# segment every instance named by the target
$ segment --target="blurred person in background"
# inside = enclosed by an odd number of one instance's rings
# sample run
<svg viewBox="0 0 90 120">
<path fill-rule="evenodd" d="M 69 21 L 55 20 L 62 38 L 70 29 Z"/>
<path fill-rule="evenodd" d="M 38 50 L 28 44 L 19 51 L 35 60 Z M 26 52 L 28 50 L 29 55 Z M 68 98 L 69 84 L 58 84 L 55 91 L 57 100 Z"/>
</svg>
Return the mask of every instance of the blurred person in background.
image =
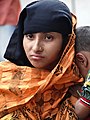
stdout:
<svg viewBox="0 0 90 120">
<path fill-rule="evenodd" d="M 9 1 L 5 0 L 0 0 L 0 61 L 1 61 L 5 60 L 3 56 L 5 51 L 10 38 L 12 34 L 15 29 L 15 27 L 17 23 L 19 15 L 21 9 L 20 2 L 19 0 L 7 0 Z"/>
</svg>

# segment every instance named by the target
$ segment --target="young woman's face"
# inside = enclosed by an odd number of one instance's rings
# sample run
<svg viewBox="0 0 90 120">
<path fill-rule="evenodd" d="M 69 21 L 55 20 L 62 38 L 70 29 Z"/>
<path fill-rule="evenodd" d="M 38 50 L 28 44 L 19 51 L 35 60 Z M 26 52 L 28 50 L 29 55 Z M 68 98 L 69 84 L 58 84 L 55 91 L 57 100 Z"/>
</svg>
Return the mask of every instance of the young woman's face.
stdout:
<svg viewBox="0 0 90 120">
<path fill-rule="evenodd" d="M 62 35 L 60 33 L 54 32 L 51 32 L 47 33 L 37 33 L 24 35 L 23 44 L 24 49 L 27 57 L 30 62 L 34 67 L 44 69 L 49 69 L 49 70 L 53 69 L 59 60 L 61 55 L 62 41 Z"/>
</svg>

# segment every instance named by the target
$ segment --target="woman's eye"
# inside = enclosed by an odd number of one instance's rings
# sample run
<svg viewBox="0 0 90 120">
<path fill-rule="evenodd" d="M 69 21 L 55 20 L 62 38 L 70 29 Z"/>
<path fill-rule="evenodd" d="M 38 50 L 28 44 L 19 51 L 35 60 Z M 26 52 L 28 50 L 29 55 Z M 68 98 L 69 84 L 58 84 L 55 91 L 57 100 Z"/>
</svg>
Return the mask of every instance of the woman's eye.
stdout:
<svg viewBox="0 0 90 120">
<path fill-rule="evenodd" d="M 28 34 L 26 35 L 27 39 L 32 40 L 33 40 L 34 36 L 33 34 Z"/>
<path fill-rule="evenodd" d="M 45 38 L 45 40 L 51 41 L 53 38 L 53 36 L 51 35 L 46 35 Z"/>
</svg>

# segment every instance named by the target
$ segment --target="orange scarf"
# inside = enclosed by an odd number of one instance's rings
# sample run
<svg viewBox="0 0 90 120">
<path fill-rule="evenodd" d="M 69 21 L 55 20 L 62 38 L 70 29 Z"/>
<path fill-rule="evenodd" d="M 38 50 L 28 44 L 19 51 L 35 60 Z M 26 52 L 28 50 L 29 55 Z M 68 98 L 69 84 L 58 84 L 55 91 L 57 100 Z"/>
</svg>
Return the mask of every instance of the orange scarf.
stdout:
<svg viewBox="0 0 90 120">
<path fill-rule="evenodd" d="M 71 96 L 70 100 L 68 97 L 61 105 L 63 99 L 65 96 L 70 86 L 75 84 L 79 82 L 81 82 L 81 80 L 76 73 L 75 69 L 74 58 L 74 53 L 75 35 L 72 29 L 72 35 L 71 33 L 69 41 L 59 62 L 54 69 L 50 72 L 46 70 L 42 70 L 25 66 L 18 66 L 12 63 L 8 62 L 1 62 L 0 65 L 0 116 L 1 120 L 5 120 L 5 119 L 9 120 L 12 118 L 16 120 L 17 120 L 17 118 L 20 120 L 28 120 L 26 119 L 35 120 L 41 120 L 51 118 L 54 120 L 76 120 L 77 118 L 76 114 L 74 112 L 73 106 L 70 102 L 72 98 Z M 75 16 L 72 16 L 73 26 L 73 30 L 76 24 L 76 20 Z M 72 119 L 70 119 L 69 110 L 73 113 L 72 115 Z M 73 101 L 74 103 L 74 98 Z"/>
</svg>

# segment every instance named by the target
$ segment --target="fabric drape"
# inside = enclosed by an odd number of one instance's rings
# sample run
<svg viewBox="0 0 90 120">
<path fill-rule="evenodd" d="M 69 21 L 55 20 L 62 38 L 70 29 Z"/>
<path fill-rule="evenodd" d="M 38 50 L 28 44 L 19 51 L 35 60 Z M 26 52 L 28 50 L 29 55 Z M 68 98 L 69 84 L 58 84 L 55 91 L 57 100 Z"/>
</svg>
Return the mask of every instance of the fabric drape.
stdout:
<svg viewBox="0 0 90 120">
<path fill-rule="evenodd" d="M 76 120 L 78 119 L 74 111 L 74 105 L 77 98 L 73 97 L 72 94 L 69 98 L 68 95 L 68 91 L 69 87 L 83 81 L 79 77 L 76 70 L 76 66 L 74 62 L 74 49 L 75 39 L 74 28 L 76 24 L 76 18 L 73 14 L 72 16 L 73 26 L 72 33 L 70 37 L 69 41 L 62 55 L 60 60 L 56 66 L 52 71 L 50 71 L 24 66 L 18 66 L 8 61 L 0 63 L 0 119 L 3 120 L 47 120 L 45 119 L 50 120 L 48 119 L 55 120 Z"/>
</svg>

